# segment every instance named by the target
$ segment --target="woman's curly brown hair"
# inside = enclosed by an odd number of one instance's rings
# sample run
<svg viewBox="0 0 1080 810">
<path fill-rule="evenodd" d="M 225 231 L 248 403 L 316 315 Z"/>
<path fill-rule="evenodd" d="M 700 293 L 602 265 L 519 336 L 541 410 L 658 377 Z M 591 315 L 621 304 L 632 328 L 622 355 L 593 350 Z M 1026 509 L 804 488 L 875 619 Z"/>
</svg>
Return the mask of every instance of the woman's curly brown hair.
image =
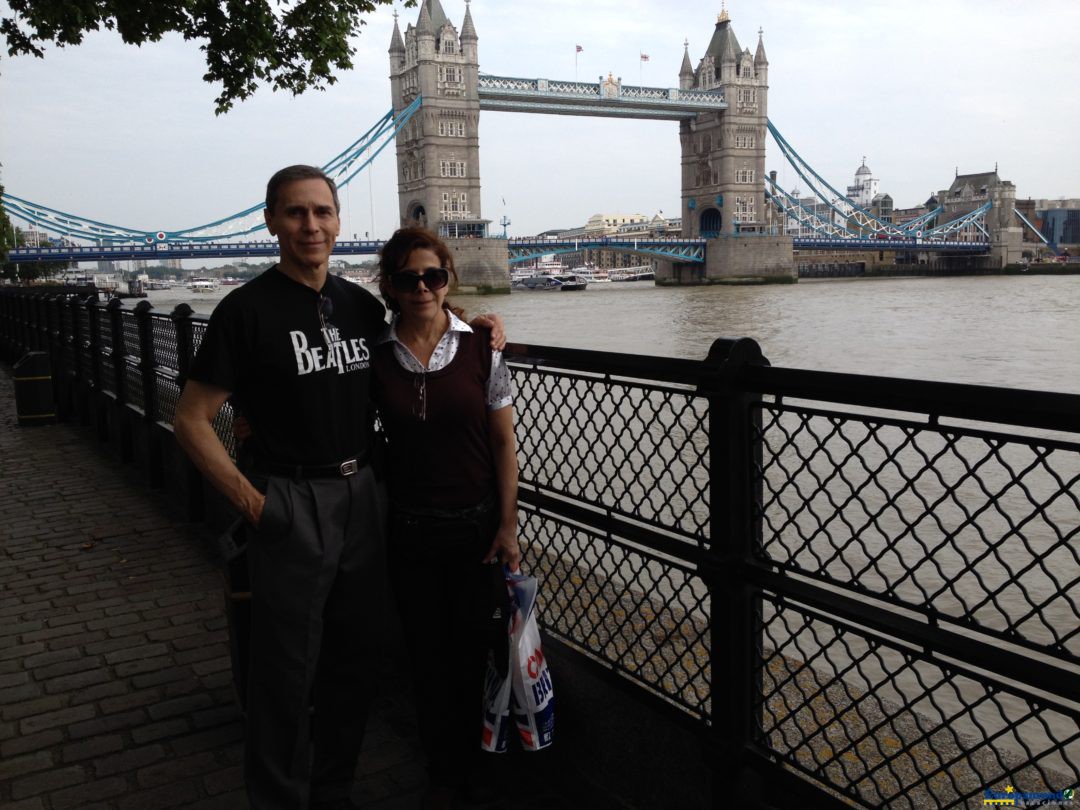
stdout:
<svg viewBox="0 0 1080 810">
<path fill-rule="evenodd" d="M 450 290 L 456 288 L 458 280 L 451 251 L 445 243 L 434 231 L 421 226 L 416 225 L 404 227 L 396 231 L 379 252 L 379 289 L 389 309 L 396 314 L 401 310 L 396 301 L 390 294 L 390 275 L 404 267 L 413 251 L 420 249 L 430 250 L 437 256 L 442 267 L 448 270 L 450 275 Z M 456 314 L 463 318 L 464 310 L 449 305 L 447 300 L 443 306 Z"/>
</svg>

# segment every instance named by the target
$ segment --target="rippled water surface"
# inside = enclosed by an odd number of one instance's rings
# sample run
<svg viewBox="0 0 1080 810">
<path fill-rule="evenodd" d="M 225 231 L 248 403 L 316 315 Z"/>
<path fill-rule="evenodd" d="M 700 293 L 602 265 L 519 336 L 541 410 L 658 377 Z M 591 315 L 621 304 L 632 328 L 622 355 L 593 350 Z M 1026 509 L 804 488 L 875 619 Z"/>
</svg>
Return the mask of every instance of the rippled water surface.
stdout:
<svg viewBox="0 0 1080 810">
<path fill-rule="evenodd" d="M 665 288 L 646 282 L 596 284 L 581 292 L 523 292 L 497 296 L 459 296 L 456 300 L 471 312 L 494 311 L 504 316 L 511 339 L 517 342 L 688 358 L 704 358 L 714 337 L 747 336 L 756 339 L 773 365 L 814 369 L 976 383 L 1080 393 L 1080 276 L 988 276 L 980 277 L 805 281 L 792 285 Z M 160 310 L 186 299 L 198 313 L 208 313 L 230 287 L 210 296 L 196 296 L 180 290 L 150 292 L 150 300 Z"/>
</svg>

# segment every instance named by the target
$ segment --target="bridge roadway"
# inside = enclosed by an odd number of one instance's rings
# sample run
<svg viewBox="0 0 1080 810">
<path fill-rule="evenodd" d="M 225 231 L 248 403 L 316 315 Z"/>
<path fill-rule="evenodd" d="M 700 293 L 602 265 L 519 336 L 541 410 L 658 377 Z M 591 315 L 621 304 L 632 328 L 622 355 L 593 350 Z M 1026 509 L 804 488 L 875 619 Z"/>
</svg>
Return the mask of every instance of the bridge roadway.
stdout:
<svg viewBox="0 0 1080 810">
<path fill-rule="evenodd" d="M 103 246 L 68 245 L 12 249 L 8 260 L 15 262 L 49 262 L 141 260 L 152 262 L 172 259 L 278 257 L 279 249 L 276 240 L 237 242 L 161 242 Z M 536 237 L 506 239 L 511 264 L 544 255 L 590 249 L 607 249 L 690 263 L 703 263 L 708 241 L 702 238 L 607 236 L 587 238 Z M 990 251 L 990 243 L 983 241 L 932 241 L 900 238 L 846 239 L 821 237 L 801 238 L 793 239 L 795 250 L 894 250 L 981 254 Z M 334 255 L 375 255 L 385 242 L 381 240 L 341 240 L 335 244 Z M 746 234 L 740 238 L 758 238 L 759 234 Z"/>
<path fill-rule="evenodd" d="M 0 583 L 0 806 L 8 810 L 53 810 L 88 807 L 130 810 L 171 807 L 236 810 L 246 807 L 241 778 L 242 719 L 234 701 L 222 584 L 208 553 L 209 539 L 199 527 L 176 519 L 177 504 L 146 488 L 145 480 L 104 451 L 88 429 L 69 423 L 30 428 L 16 426 L 10 369 L 0 365 Z M 363 806 L 380 810 L 416 808 L 425 783 L 412 707 L 399 664 L 389 659 L 380 666 L 382 677 L 352 798 Z M 536 755 L 503 755 L 491 778 L 503 799 L 476 806 L 536 810 L 577 806 L 566 768 L 556 749 Z M 606 806 L 590 794 L 588 803 Z"/>
</svg>

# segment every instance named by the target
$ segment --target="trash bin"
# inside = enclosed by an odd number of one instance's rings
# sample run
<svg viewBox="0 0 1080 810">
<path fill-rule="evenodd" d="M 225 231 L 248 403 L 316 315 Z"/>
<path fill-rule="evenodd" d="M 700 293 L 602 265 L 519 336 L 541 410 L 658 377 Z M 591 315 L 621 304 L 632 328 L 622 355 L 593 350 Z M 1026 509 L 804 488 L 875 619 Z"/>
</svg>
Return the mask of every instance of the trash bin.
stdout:
<svg viewBox="0 0 1080 810">
<path fill-rule="evenodd" d="M 55 421 L 56 416 L 51 371 L 51 362 L 48 353 L 37 351 L 31 351 L 24 355 L 13 367 L 16 410 L 18 424 L 27 426 L 49 424 Z"/>
</svg>

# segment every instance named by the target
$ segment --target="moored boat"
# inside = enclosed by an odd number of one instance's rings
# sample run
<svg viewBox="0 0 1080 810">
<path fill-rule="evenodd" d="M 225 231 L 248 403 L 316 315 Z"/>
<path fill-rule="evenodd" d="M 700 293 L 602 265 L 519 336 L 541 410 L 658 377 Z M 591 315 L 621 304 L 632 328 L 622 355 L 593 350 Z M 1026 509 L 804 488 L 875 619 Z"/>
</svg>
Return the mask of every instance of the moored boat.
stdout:
<svg viewBox="0 0 1080 810">
<path fill-rule="evenodd" d="M 570 272 L 583 278 L 589 283 L 607 283 L 612 280 L 607 270 L 602 268 L 598 268 L 591 264 L 587 264 L 573 268 Z"/>
<path fill-rule="evenodd" d="M 536 275 L 521 279 L 513 280 L 512 285 L 512 290 L 543 291 L 575 291 L 587 289 L 587 280 L 576 274 L 565 273 L 554 275 Z"/>
<path fill-rule="evenodd" d="M 610 274 L 610 280 L 616 282 L 639 281 L 653 281 L 655 277 L 655 272 L 651 265 L 642 265 L 638 266 L 617 269 Z"/>
<path fill-rule="evenodd" d="M 216 279 L 207 277 L 193 277 L 189 281 L 187 288 L 190 292 L 201 293 L 210 293 L 215 292 L 218 288 L 218 283 Z"/>
</svg>

